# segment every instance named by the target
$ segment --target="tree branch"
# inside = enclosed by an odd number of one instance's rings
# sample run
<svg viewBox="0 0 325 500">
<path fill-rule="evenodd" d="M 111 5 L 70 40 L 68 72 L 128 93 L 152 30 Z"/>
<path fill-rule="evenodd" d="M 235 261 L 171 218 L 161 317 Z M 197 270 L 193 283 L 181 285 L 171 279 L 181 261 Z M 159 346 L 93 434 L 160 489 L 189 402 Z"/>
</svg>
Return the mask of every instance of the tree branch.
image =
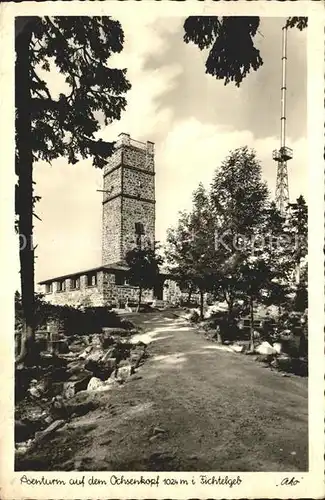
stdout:
<svg viewBox="0 0 325 500">
<path fill-rule="evenodd" d="M 42 85 L 44 91 L 48 97 L 49 99 L 53 100 L 51 95 L 48 89 L 45 81 L 41 80 L 39 76 L 37 74 L 35 70 L 33 68 L 32 73 L 32 81 L 34 77 L 35 77 L 38 82 L 38 83 Z M 33 91 L 36 89 L 32 89 Z"/>
</svg>

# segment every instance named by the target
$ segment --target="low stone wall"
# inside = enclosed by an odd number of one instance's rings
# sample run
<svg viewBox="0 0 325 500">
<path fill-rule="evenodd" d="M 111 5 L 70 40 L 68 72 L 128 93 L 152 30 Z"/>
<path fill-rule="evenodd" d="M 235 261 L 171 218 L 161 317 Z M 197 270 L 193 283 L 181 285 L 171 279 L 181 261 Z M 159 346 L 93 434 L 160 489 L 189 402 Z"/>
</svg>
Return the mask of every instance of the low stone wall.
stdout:
<svg viewBox="0 0 325 500">
<path fill-rule="evenodd" d="M 66 305 L 75 307 L 83 305 L 86 306 L 100 307 L 104 305 L 103 293 L 99 291 L 98 287 L 90 287 L 84 290 L 76 290 L 61 292 L 57 292 L 45 295 L 45 300 L 49 301 L 51 304 L 56 305 L 62 306 Z"/>
</svg>

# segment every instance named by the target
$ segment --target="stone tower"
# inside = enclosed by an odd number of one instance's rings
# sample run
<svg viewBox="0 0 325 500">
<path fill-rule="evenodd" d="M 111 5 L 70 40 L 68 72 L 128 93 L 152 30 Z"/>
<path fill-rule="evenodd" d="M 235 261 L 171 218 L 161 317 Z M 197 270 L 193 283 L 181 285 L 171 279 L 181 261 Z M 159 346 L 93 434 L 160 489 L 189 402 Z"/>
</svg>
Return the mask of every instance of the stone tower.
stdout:
<svg viewBox="0 0 325 500">
<path fill-rule="evenodd" d="M 129 135 L 124 133 L 119 135 L 115 150 L 104 169 L 103 178 L 102 244 L 102 264 L 106 265 L 122 261 L 125 257 L 127 251 L 140 244 L 144 246 L 148 244 L 153 245 L 155 240 L 155 188 L 154 155 L 154 144 L 148 141 L 144 143 L 132 140 Z"/>
</svg>

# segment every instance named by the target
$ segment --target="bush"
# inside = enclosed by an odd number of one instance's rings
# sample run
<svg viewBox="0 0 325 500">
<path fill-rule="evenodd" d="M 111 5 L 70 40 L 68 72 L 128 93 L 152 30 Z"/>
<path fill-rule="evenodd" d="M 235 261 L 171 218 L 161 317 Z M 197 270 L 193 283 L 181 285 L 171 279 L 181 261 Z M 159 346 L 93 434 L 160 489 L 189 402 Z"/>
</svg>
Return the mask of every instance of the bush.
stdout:
<svg viewBox="0 0 325 500">
<path fill-rule="evenodd" d="M 190 318 L 189 318 L 192 323 L 198 323 L 200 318 L 200 317 L 199 313 L 195 310 L 194 309 L 191 313 Z"/>
<path fill-rule="evenodd" d="M 53 321 L 59 325 L 59 329 L 64 331 L 65 335 L 100 333 L 103 327 L 114 327 L 131 329 L 130 321 L 127 323 L 123 320 L 113 311 L 106 307 L 88 307 L 76 308 L 69 306 L 57 306 L 45 302 L 41 296 L 36 295 L 35 300 L 35 323 L 36 329 L 46 328 L 48 322 Z M 15 300 L 15 325 L 16 329 L 20 329 L 22 325 L 22 311 L 20 297 L 16 293 Z"/>
<path fill-rule="evenodd" d="M 242 334 L 239 328 L 238 323 L 237 317 L 231 316 L 226 312 L 221 311 L 213 314 L 206 324 L 206 328 L 209 330 L 215 330 L 216 332 L 215 336 L 224 341 L 233 341 L 241 338 Z"/>
</svg>

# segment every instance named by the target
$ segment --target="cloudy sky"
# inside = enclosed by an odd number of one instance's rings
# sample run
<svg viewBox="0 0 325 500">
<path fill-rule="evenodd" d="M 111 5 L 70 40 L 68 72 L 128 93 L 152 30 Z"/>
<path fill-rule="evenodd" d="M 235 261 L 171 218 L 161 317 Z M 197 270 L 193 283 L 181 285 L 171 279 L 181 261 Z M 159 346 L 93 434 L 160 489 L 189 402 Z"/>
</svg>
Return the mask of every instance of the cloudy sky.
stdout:
<svg viewBox="0 0 325 500">
<path fill-rule="evenodd" d="M 280 18 L 263 18 L 256 40 L 265 64 L 255 73 L 249 75 L 239 89 L 233 85 L 226 86 L 205 73 L 205 55 L 195 45 L 183 43 L 183 18 L 147 18 L 135 19 L 119 16 L 126 38 L 123 52 L 112 59 L 111 66 L 127 67 L 132 89 L 127 95 L 128 106 L 120 121 L 102 129 L 101 137 L 114 140 L 120 132 L 129 133 L 135 140 L 156 142 L 156 238 L 163 243 L 167 227 L 177 221 L 178 211 L 189 207 L 192 193 L 201 180 L 208 188 L 214 172 L 231 149 L 247 145 L 255 149 L 263 167 L 263 174 L 273 195 L 275 188 L 276 165 L 272 160 L 272 150 L 279 147 L 281 66 L 281 30 L 284 20 Z M 92 167 L 90 161 L 82 161 L 71 167 L 64 158 L 53 161 L 52 166 L 41 163 L 35 165 L 36 192 L 43 197 L 36 210 L 43 222 L 35 222 L 35 239 L 37 244 L 36 281 L 54 276 L 101 265 L 101 224 L 102 194 L 95 190 L 102 188 L 102 172 Z M 290 30 L 288 38 L 288 83 L 287 144 L 294 149 L 294 158 L 289 165 L 289 183 L 291 200 L 303 193 L 307 198 L 306 118 L 306 32 Z M 62 91 L 62 80 L 54 70 L 50 77 L 49 85 L 54 94 Z"/>
</svg>

